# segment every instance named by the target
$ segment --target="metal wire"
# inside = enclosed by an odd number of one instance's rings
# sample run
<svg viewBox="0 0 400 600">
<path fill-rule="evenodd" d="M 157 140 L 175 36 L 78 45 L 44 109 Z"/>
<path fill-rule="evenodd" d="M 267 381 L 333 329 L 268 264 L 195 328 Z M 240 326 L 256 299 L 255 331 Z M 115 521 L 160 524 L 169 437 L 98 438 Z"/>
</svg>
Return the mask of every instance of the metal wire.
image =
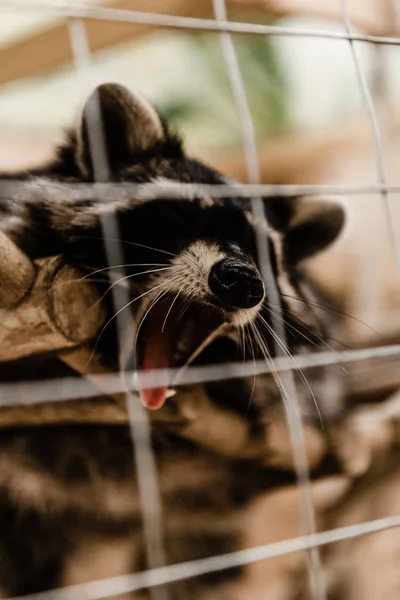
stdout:
<svg viewBox="0 0 400 600">
<path fill-rule="evenodd" d="M 72 202 L 92 200 L 101 203 L 130 202 L 132 207 L 141 202 L 145 202 L 151 199 L 157 200 L 174 198 L 175 200 L 206 196 L 212 196 L 218 199 L 235 197 L 239 199 L 256 198 L 311 196 L 350 196 L 363 194 L 374 195 L 385 192 L 392 193 L 400 193 L 400 184 L 344 185 L 306 185 L 237 184 L 207 184 L 170 182 L 150 183 L 79 183 L 57 182 L 44 179 L 40 181 L 12 180 L 0 180 L 0 193 L 2 198 L 16 198 L 22 202 L 51 200 L 55 202 Z"/>
<path fill-rule="evenodd" d="M 228 554 L 187 562 L 149 571 L 118 577 L 105 579 L 91 582 L 24 596 L 15 597 L 9 600 L 74 600 L 78 597 L 82 600 L 99 600 L 103 598 L 140 590 L 152 586 L 156 586 L 227 569 L 251 564 L 262 560 L 274 558 L 307 549 L 315 548 L 342 541 L 395 528 L 400 526 L 400 516 L 394 516 L 340 528 L 315 534 L 311 536 L 304 536 L 246 549 Z"/>
<path fill-rule="evenodd" d="M 209 19 L 176 16 L 145 12 L 74 4 L 73 6 L 57 5 L 44 2 L 21 0 L 0 0 L 0 8 L 7 10 L 43 11 L 47 14 L 54 14 L 64 18 L 68 17 L 73 18 L 99 20 L 155 26 L 166 28 L 175 28 L 179 29 L 217 32 L 224 31 L 236 34 L 266 35 L 273 36 L 322 38 L 341 40 L 349 40 L 386 45 L 400 45 L 400 37 L 386 36 L 376 36 L 353 32 L 342 32 L 301 28 L 295 28 L 246 23 L 230 21 L 219 22 Z"/>
<path fill-rule="evenodd" d="M 315 514 L 311 490 L 307 453 L 302 424 L 300 407 L 293 372 L 289 371 L 276 376 L 283 402 L 291 440 L 294 463 L 299 489 L 299 501 L 302 527 L 305 535 L 310 535 L 316 532 Z M 221 30 L 220 37 L 222 50 L 241 125 L 243 145 L 249 183 L 260 184 L 259 164 L 255 131 L 242 76 L 231 34 Z M 269 247 L 264 231 L 265 217 L 263 203 L 260 197 L 251 199 L 251 207 L 256 233 L 257 250 L 261 273 L 267 292 L 267 303 L 270 308 L 271 324 L 274 335 L 273 345 L 276 357 L 284 355 L 287 342 L 280 296 L 273 273 Z M 307 552 L 308 571 L 312 596 L 317 600 L 325 600 L 326 596 L 324 576 L 317 548 L 310 548 Z M 228 21 L 225 0 L 213 0 L 214 14 L 216 21 L 222 23 Z"/>
<path fill-rule="evenodd" d="M 143 388 L 167 386 L 172 380 L 178 385 L 186 385 L 209 382 L 222 381 L 238 377 L 251 377 L 264 374 L 281 373 L 299 368 L 303 370 L 326 366 L 358 362 L 370 359 L 391 357 L 400 355 L 400 345 L 391 345 L 368 349 L 314 353 L 306 355 L 292 355 L 296 363 L 296 368 L 292 359 L 285 357 L 278 357 L 271 361 L 259 360 L 254 363 L 233 362 L 222 365 L 204 366 L 192 366 L 183 371 L 179 369 L 165 369 L 149 370 L 141 374 L 140 385 L 137 380 L 136 372 L 126 373 L 126 382 L 121 383 L 119 376 L 112 373 L 91 376 L 87 379 L 78 379 L 74 377 L 24 382 L 0 383 L 0 406 L 27 405 L 52 401 L 65 401 L 77 398 L 89 398 L 99 395 L 99 391 L 107 396 L 123 392 L 127 386 L 129 390 L 138 390 Z"/>
<path fill-rule="evenodd" d="M 362 95 L 363 101 L 370 121 L 372 138 L 378 174 L 380 183 L 383 187 L 387 186 L 388 181 L 386 164 L 385 164 L 381 134 L 378 120 L 371 93 L 370 92 L 367 80 L 360 64 L 355 47 L 354 40 L 349 39 L 350 48 L 355 68 L 360 91 Z M 383 207 L 395 259 L 399 280 L 400 278 L 400 249 L 397 240 L 393 217 L 389 202 L 389 193 L 387 189 L 383 189 L 381 193 Z M 352 26 L 349 13 L 347 0 L 341 0 L 343 18 L 347 32 L 351 35 Z"/>
<path fill-rule="evenodd" d="M 121 184 L 71 185 L 46 182 L 39 188 L 28 182 L 0 182 L 0 193 L 31 197 L 51 197 L 54 202 L 62 191 L 63 201 L 73 201 L 84 198 L 103 199 L 106 217 L 102 220 L 109 265 L 122 264 L 118 256 L 119 248 L 110 242 L 117 236 L 116 220 L 111 218 L 109 211 L 115 199 L 121 200 L 121 191 L 139 201 L 157 197 L 187 197 L 191 194 L 211 194 L 215 197 L 250 196 L 256 208 L 259 196 L 381 194 L 384 199 L 397 266 L 400 274 L 400 255 L 387 202 L 388 192 L 400 192 L 400 184 L 389 185 L 387 181 L 377 120 L 371 97 L 353 45 L 355 41 L 389 45 L 400 45 L 400 38 L 364 35 L 352 31 L 346 1 L 341 0 L 346 32 L 337 32 L 228 22 L 224 0 L 213 0 L 217 19 L 199 19 L 83 5 L 55 5 L 51 3 L 1 0 L 0 9 L 41 10 L 72 19 L 92 19 L 195 30 L 220 32 L 225 55 L 245 134 L 250 185 L 230 185 L 218 186 L 147 184 L 141 185 Z M 281 186 L 259 185 L 254 133 L 233 45 L 229 34 L 242 34 L 324 38 L 349 41 L 360 87 L 367 108 L 372 130 L 380 181 L 379 185 L 363 186 Z M 277 358 L 270 363 L 258 360 L 255 365 L 236 363 L 221 366 L 191 367 L 186 370 L 158 370 L 144 374 L 139 386 L 135 371 L 122 378 L 116 374 L 95 376 L 88 380 L 68 379 L 0 385 L 0 405 L 5 406 L 97 396 L 99 388 L 105 394 L 126 392 L 133 440 L 136 448 L 137 464 L 150 567 L 162 565 L 164 560 L 161 548 L 161 511 L 153 504 L 158 502 L 157 481 L 151 449 L 148 418 L 146 413 L 129 393 L 142 387 L 165 385 L 179 374 L 179 384 L 220 380 L 257 374 L 278 372 L 288 376 L 282 383 L 291 401 L 296 397 L 292 375 L 293 369 L 337 364 L 400 354 L 400 345 L 372 349 L 295 356 L 296 364 L 279 352 Z M 301 434 L 301 425 L 294 409 L 289 415 L 299 478 L 303 483 L 300 490 L 305 494 L 303 516 L 308 535 L 233 553 L 161 568 L 154 568 L 144 572 L 32 595 L 35 600 L 73 600 L 78 594 L 85 600 L 93 600 L 180 580 L 302 550 L 313 550 L 327 544 L 400 526 L 400 517 L 392 517 L 315 534 L 307 483 L 307 466 L 304 462 L 304 441 Z M 90 55 L 83 23 L 75 20 L 70 23 L 71 40 L 77 71 L 86 77 L 90 66 Z M 326 597 L 316 554 L 312 554 L 314 597 L 320 599 Z M 93 143 L 94 155 L 102 150 L 106 158 L 105 144 L 98 141 L 101 130 L 99 113 L 93 117 L 92 135 L 98 138 Z M 264 257 L 262 271 L 273 294 L 274 280 L 270 281 L 270 267 L 265 248 L 260 247 L 260 255 Z M 99 168 L 96 179 L 103 182 L 109 180 L 105 160 Z M 126 303 L 121 291 L 114 285 L 116 309 Z M 127 321 L 117 323 L 122 346 Z M 147 507 L 153 506 L 151 518 L 158 514 L 153 530 Z M 146 455 L 145 462 L 139 463 L 142 455 Z M 99 165 L 102 160 L 101 156 L 94 160 Z"/>
<path fill-rule="evenodd" d="M 14 198 L 22 202 L 51 200 L 55 203 L 60 202 L 94 201 L 111 205 L 118 201 L 122 203 L 129 202 L 132 207 L 141 202 L 145 202 L 151 199 L 185 199 L 206 196 L 212 196 L 217 199 L 230 198 L 244 199 L 264 197 L 331 196 L 374 195 L 385 192 L 392 193 L 400 193 L 400 184 L 342 185 L 317 185 L 225 184 L 190 184 L 173 182 L 147 183 L 140 184 L 119 182 L 90 184 L 91 183 L 79 183 L 57 182 L 45 179 L 29 181 L 23 180 L 0 180 L 0 193 L 2 199 Z"/>
<path fill-rule="evenodd" d="M 140 505 L 143 524 L 147 563 L 150 569 L 164 566 L 166 562 L 163 540 L 163 524 L 161 498 L 159 489 L 156 465 L 152 450 L 150 420 L 147 412 L 141 404 L 137 394 L 133 394 L 126 386 L 125 370 L 128 358 L 131 354 L 131 340 L 135 333 L 134 321 L 130 310 L 130 297 L 128 289 L 122 286 L 113 285 L 112 290 L 119 345 L 119 375 L 125 397 L 133 446 Z M 107 155 L 105 132 L 103 126 L 99 95 L 90 89 L 92 93 L 90 102 L 86 105 L 85 114 L 95 182 L 106 182 L 111 178 Z M 103 209 L 100 214 L 100 223 L 103 235 L 105 252 L 108 265 L 112 267 L 118 266 L 118 271 L 111 269 L 110 277 L 115 284 L 120 277 L 124 277 L 124 270 L 120 266 L 124 263 L 123 253 L 115 207 L 103 205 Z M 72 19 L 68 23 L 76 71 L 86 96 L 89 88 L 94 87 L 91 55 L 84 23 L 80 20 Z M 168 600 L 167 589 L 157 587 L 150 590 L 152 600 Z"/>
</svg>

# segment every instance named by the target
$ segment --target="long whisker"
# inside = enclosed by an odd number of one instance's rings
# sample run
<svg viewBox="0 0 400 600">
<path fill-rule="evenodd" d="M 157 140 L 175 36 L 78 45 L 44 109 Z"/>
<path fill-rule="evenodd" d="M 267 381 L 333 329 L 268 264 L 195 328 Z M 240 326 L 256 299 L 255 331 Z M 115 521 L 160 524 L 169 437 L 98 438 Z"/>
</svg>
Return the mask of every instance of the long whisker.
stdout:
<svg viewBox="0 0 400 600">
<path fill-rule="evenodd" d="M 174 305 L 182 291 L 184 287 L 185 286 L 182 286 L 174 298 L 168 310 L 162 325 L 161 332 L 163 333 L 165 328 L 166 322 L 171 311 Z"/>
<path fill-rule="evenodd" d="M 151 289 L 146 291 L 129 302 L 127 303 L 114 314 L 107 322 L 103 327 L 100 332 L 95 343 L 92 353 L 91 358 L 92 358 L 96 350 L 101 337 L 106 329 L 111 323 L 120 313 L 131 305 L 138 300 L 149 294 L 155 290 L 165 285 L 165 283 L 161 283 Z"/>
<path fill-rule="evenodd" d="M 358 318 L 344 311 L 333 308 L 320 303 L 299 297 L 286 294 L 280 294 L 284 297 L 299 301 L 304 303 L 304 304 L 316 307 L 338 316 L 343 319 L 348 318 L 363 325 L 367 328 L 373 332 L 383 340 L 383 336 L 379 332 L 365 322 Z"/>
<path fill-rule="evenodd" d="M 292 362 L 300 376 L 305 386 L 308 390 L 316 408 L 317 412 L 322 428 L 324 428 L 324 425 L 321 413 L 319 409 L 317 401 L 315 395 L 312 390 L 310 385 L 304 373 L 293 356 L 289 349 L 286 345 L 279 337 L 273 329 L 263 317 L 259 314 L 257 318 L 263 323 L 267 330 L 273 337 L 276 342 L 290 361 Z"/>
<path fill-rule="evenodd" d="M 284 402 L 287 403 L 290 399 L 277 370 L 273 359 L 267 345 L 264 342 L 254 322 L 250 324 L 256 340 L 266 360 L 270 365 L 272 370 L 271 373 L 279 391 Z M 301 416 L 298 415 L 296 407 L 294 407 L 295 412 L 299 418 Z"/>
<path fill-rule="evenodd" d="M 246 337 L 245 329 L 245 325 L 240 325 L 240 330 L 241 334 L 239 338 L 240 340 L 240 347 L 243 354 L 243 363 L 247 362 L 246 361 L 246 346 L 245 335 Z"/>
<path fill-rule="evenodd" d="M 95 274 L 98 273 L 114 269 L 124 269 L 130 267 L 156 266 L 160 267 L 164 267 L 171 268 L 163 263 L 126 263 L 128 264 L 114 265 L 98 269 L 95 270 L 81 277 L 80 280 L 83 280 L 90 277 Z"/>
<path fill-rule="evenodd" d="M 102 296 L 97 302 L 101 300 L 105 297 L 107 293 L 109 293 L 114 286 L 119 285 L 124 281 L 128 280 L 138 276 L 162 271 L 171 269 L 171 267 L 165 267 L 157 269 L 152 269 L 145 271 L 137 273 L 124 276 L 120 278 L 111 284 Z"/>
<path fill-rule="evenodd" d="M 290 324 L 288 320 L 282 319 L 278 313 L 282 311 L 283 315 L 285 311 L 283 307 L 269 304 L 268 307 L 264 306 L 261 307 L 261 311 L 266 310 L 273 314 L 283 322 L 288 327 L 300 334 L 304 338 L 308 340 L 312 344 L 317 346 L 316 342 L 309 338 L 301 331 L 293 326 L 293 324 Z M 320 336 L 313 330 L 313 336 L 320 342 L 328 347 L 331 352 L 338 352 L 332 346 L 328 345 L 327 340 L 331 340 L 342 347 L 348 349 L 356 349 L 352 345 L 344 343 L 343 341 L 333 337 L 330 335 L 326 336 L 324 331 L 324 337 Z M 278 312 L 272 310 L 272 308 L 276 308 Z M 301 300 L 304 301 L 306 304 L 306 300 Z"/>
<path fill-rule="evenodd" d="M 169 288 L 162 290 L 157 294 L 155 298 L 151 303 L 141 320 L 136 331 L 134 342 L 134 347 L 136 347 L 137 342 L 139 333 L 143 323 L 150 312 L 157 302 L 167 294 L 170 288 Z"/>
<path fill-rule="evenodd" d="M 152 309 L 164 296 L 170 292 L 172 285 L 179 275 L 179 272 L 177 272 L 174 277 L 167 282 L 162 282 L 160 285 L 166 289 L 162 289 L 157 293 L 155 298 L 151 301 L 150 305 L 147 309 L 140 322 L 136 330 L 135 336 L 133 344 L 133 347 L 136 348 L 138 338 L 140 330 L 146 318 Z M 157 288 L 152 288 L 151 292 L 152 291 Z"/>
<path fill-rule="evenodd" d="M 118 265 L 114 267 L 108 267 L 94 271 L 84 276 L 66 281 L 54 283 L 52 287 L 56 288 L 60 286 L 64 286 L 71 283 L 79 283 L 91 276 L 90 283 L 109 283 L 109 277 L 105 276 L 102 278 L 91 278 L 93 274 L 115 268 L 122 268 L 130 266 L 153 266 L 153 263 L 143 263 L 142 265 L 138 264 L 127 265 Z M 102 296 L 91 306 L 94 307 L 100 302 L 101 302 L 108 292 L 116 285 L 120 285 L 122 281 L 138 276 L 151 273 L 155 273 L 164 270 L 172 269 L 172 266 L 165 266 L 165 263 L 154 263 L 154 266 L 160 265 L 163 268 L 157 269 L 152 269 L 129 275 L 120 278 L 111 284 L 109 286 Z"/>
<path fill-rule="evenodd" d="M 176 254 L 170 252 L 162 249 L 139 243 L 120 239 L 118 238 L 112 238 L 107 236 L 107 240 L 113 241 L 124 244 L 132 245 L 134 246 L 143 248 L 166 254 L 170 256 L 176 257 Z M 89 239 L 104 240 L 104 237 L 102 237 L 88 236 L 88 237 L 80 236 L 85 239 Z"/>
<path fill-rule="evenodd" d="M 267 346 L 259 333 L 255 323 L 249 323 L 250 327 L 256 341 L 265 359 L 270 365 L 272 370 L 271 373 L 279 391 L 285 403 L 287 400 L 287 393 L 280 378 L 279 374 L 276 368 L 270 352 Z"/>
<path fill-rule="evenodd" d="M 251 403 L 252 402 L 255 390 L 256 380 L 256 371 L 255 354 L 253 344 L 250 336 L 249 338 L 251 345 L 252 358 L 254 370 L 253 371 L 253 381 L 252 388 L 249 400 L 245 414 L 244 418 L 246 420 L 250 409 Z M 243 329 L 243 333 L 245 334 L 245 330 L 247 326 L 248 325 L 244 325 Z M 244 344 L 244 348 L 245 350 L 245 346 Z"/>
<path fill-rule="evenodd" d="M 281 321 L 282 324 L 289 328 L 294 332 L 299 334 L 302 337 L 313 345 L 313 346 L 318 348 L 318 344 L 299 329 L 297 328 L 291 323 L 276 311 L 272 310 L 269 305 L 268 307 L 263 307 L 263 309 L 266 309 L 277 318 Z M 314 334 L 318 341 L 327 347 L 331 352 L 336 353 L 337 351 L 320 336 L 316 334 Z"/>
<path fill-rule="evenodd" d="M 167 282 L 163 282 L 162 286 L 163 285 L 165 289 L 160 291 L 156 296 L 149 306 L 141 320 L 137 329 L 134 342 L 135 347 L 137 342 L 139 332 L 142 325 L 145 319 L 151 310 L 158 301 L 168 293 L 170 292 L 172 285 L 178 278 L 180 272 L 176 272 L 174 276 Z"/>
<path fill-rule="evenodd" d="M 93 307 L 99 304 L 104 298 L 111 290 L 114 286 L 121 285 L 121 281 L 122 282 L 126 280 L 137 276 L 156 272 L 165 270 L 171 268 L 169 267 L 165 267 L 161 269 L 153 269 L 134 274 L 125 276 L 120 278 L 109 285 L 107 289 L 101 296 L 93 305 Z"/>
<path fill-rule="evenodd" d="M 275 316 L 275 318 L 279 319 L 284 326 L 289 328 L 300 335 L 306 340 L 310 342 L 313 345 L 318 348 L 318 344 L 289 322 L 275 311 L 274 311 L 268 307 L 268 311 Z M 332 353 L 337 353 L 337 350 L 334 348 L 325 340 L 321 336 L 314 334 L 317 339 Z M 343 372 L 347 373 L 347 369 L 344 365 L 340 365 Z M 332 340 L 337 343 L 341 343 L 336 340 Z"/>
</svg>

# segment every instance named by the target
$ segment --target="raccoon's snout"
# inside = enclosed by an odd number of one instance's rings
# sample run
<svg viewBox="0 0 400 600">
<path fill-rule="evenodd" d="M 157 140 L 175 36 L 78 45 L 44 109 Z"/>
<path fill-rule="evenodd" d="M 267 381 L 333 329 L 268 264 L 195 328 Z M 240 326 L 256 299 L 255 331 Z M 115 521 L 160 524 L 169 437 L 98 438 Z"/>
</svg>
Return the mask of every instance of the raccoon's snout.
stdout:
<svg viewBox="0 0 400 600">
<path fill-rule="evenodd" d="M 264 287 L 262 279 L 256 270 L 245 262 L 235 259 L 223 259 L 213 265 L 210 271 L 208 282 L 211 290 L 218 300 L 228 307 L 245 309 L 254 307 L 261 301 L 264 295 Z"/>
</svg>

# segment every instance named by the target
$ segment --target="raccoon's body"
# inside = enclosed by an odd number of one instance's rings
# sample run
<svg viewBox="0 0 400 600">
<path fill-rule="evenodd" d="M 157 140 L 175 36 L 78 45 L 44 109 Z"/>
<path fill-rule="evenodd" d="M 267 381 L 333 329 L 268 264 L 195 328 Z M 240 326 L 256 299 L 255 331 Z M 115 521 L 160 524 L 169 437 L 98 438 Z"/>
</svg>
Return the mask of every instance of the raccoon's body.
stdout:
<svg viewBox="0 0 400 600">
<path fill-rule="evenodd" d="M 42 169 L 2 178 L 23 180 L 32 191 L 31 200 L 0 192 L 0 227 L 33 259 L 59 254 L 92 277 L 108 304 L 109 322 L 96 348 L 109 368 L 118 369 L 118 334 L 110 285 L 107 253 L 103 243 L 103 220 L 117 219 L 119 238 L 109 240 L 123 252 L 123 270 L 137 335 L 131 334 L 139 372 L 188 364 L 211 364 L 274 356 L 276 346 L 268 304 L 269 294 L 261 277 L 251 202 L 242 195 L 221 200 L 205 194 L 191 192 L 186 199 L 140 199 L 123 194 L 106 212 L 107 198 L 67 201 L 56 191 L 52 201 L 40 200 L 40 191 L 57 182 L 90 183 L 97 178 L 95 159 L 92 155 L 87 116 L 96 99 L 100 102 L 109 181 L 163 185 L 167 182 L 222 185 L 227 181 L 215 171 L 187 157 L 181 145 L 150 105 L 120 86 L 104 85 L 88 100 L 80 126 L 59 151 L 56 160 Z M 2 434 L 0 445 L 0 523 L 0 587 L 6 595 L 19 595 L 107 576 L 147 569 L 131 439 L 127 427 L 75 426 L 31 430 L 17 428 Z M 143 406 L 158 412 L 152 417 L 152 442 L 160 483 L 167 562 L 171 564 L 236 550 L 244 543 L 246 511 L 260 493 L 295 482 L 288 432 L 284 422 L 280 392 L 273 375 L 247 379 L 177 387 L 173 398 L 166 387 L 146 387 L 140 392 Z M 301 199 L 270 198 L 263 202 L 269 226 L 262 229 L 270 251 L 274 279 L 280 296 L 286 340 L 285 353 L 295 354 L 325 349 L 325 324 L 314 308 L 315 292 L 302 277 L 300 263 L 332 242 L 343 227 L 343 210 L 336 204 Z M 328 457 L 327 443 L 319 429 L 320 418 L 328 422 L 342 413 L 343 397 L 338 370 L 317 370 L 296 377 L 301 407 L 308 429 L 307 446 L 312 474 L 335 472 L 337 464 Z M 229 570 L 170 585 L 171 599 L 235 599 L 234 584 L 241 570 Z M 54 364 L 45 356 L 34 367 L 35 378 L 45 377 Z M 30 377 L 24 366 L 14 366 L 14 373 Z M 100 272 L 106 281 L 98 282 Z M 60 376 L 66 367 L 58 366 Z"/>
</svg>

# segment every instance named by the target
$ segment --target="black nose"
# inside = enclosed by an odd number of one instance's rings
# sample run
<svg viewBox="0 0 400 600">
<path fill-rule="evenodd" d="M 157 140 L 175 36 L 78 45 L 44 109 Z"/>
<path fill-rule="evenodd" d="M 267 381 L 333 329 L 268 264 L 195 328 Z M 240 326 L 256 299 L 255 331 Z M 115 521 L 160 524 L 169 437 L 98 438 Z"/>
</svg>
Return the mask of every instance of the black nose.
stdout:
<svg viewBox="0 0 400 600">
<path fill-rule="evenodd" d="M 262 279 L 256 270 L 244 262 L 233 259 L 224 259 L 213 265 L 210 272 L 208 282 L 211 290 L 222 303 L 231 307 L 240 308 L 250 308 L 255 306 L 262 300 L 264 293 L 264 287 Z"/>
</svg>

